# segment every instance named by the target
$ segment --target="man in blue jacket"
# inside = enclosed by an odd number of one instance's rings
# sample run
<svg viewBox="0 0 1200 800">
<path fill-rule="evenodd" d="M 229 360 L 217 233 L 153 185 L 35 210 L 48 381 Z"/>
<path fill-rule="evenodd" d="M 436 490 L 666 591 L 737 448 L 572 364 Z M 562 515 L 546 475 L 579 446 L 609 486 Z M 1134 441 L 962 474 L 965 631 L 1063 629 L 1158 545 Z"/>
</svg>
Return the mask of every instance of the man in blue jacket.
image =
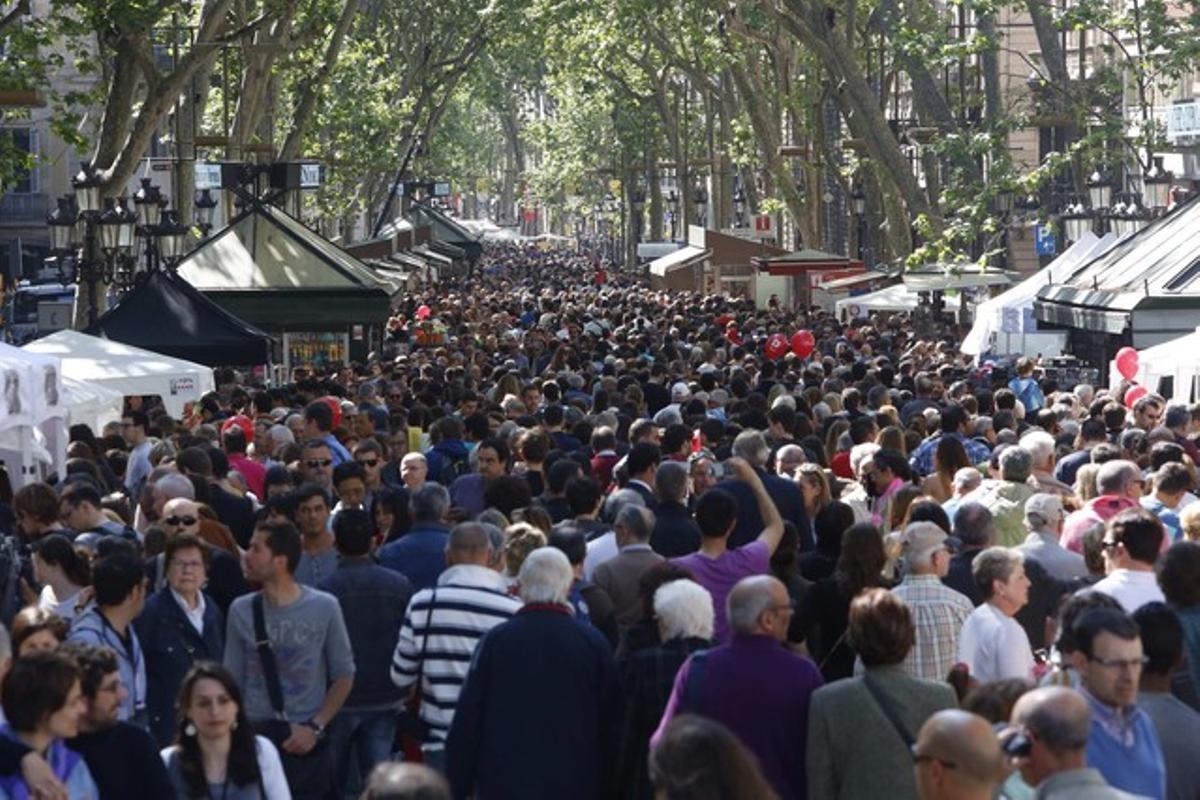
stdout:
<svg viewBox="0 0 1200 800">
<path fill-rule="evenodd" d="M 447 770 L 455 797 L 520 797 L 530 800 L 569 798 L 596 800 L 610 796 L 609 777 L 618 738 L 621 697 L 617 673 L 609 644 L 597 630 L 575 619 L 566 600 L 575 575 L 565 554 L 554 548 L 541 548 L 531 553 L 520 569 L 519 580 L 524 606 L 514 617 L 490 630 L 480 642 L 457 705 L 446 746 Z M 536 732 L 533 736 L 515 735 L 520 731 Z"/>
<path fill-rule="evenodd" d="M 402 574 L 375 564 L 370 554 L 375 525 L 370 513 L 351 507 L 342 511 L 333 523 L 336 546 L 340 557 L 336 568 L 320 587 L 339 600 L 357 667 L 354 684 L 343 706 L 328 728 L 336 786 L 345 786 L 351 765 L 349 757 L 352 743 L 356 752 L 361 781 L 365 782 L 376 765 L 390 759 L 395 734 L 397 715 L 405 695 L 392 681 L 390 673 L 391 660 L 408 605 L 413 593 L 411 584 Z"/>
<path fill-rule="evenodd" d="M 379 561 L 382 566 L 401 573 L 410 581 L 415 592 L 435 585 L 439 575 L 446 568 L 445 555 L 449 529 L 444 521 L 450 506 L 449 493 L 445 487 L 435 483 L 426 483 L 411 493 L 409 503 L 412 524 L 408 533 L 384 546 L 379 553 Z"/>
<path fill-rule="evenodd" d="M 749 430 L 737 435 L 732 446 L 732 455 L 746 460 L 759 475 L 767 491 L 784 521 L 793 523 L 800 534 L 800 550 L 806 552 L 816 547 L 800 490 L 795 482 L 779 476 L 768 474 L 765 468 L 770 455 L 770 449 L 764 435 L 760 431 Z M 715 487 L 729 492 L 737 501 L 737 520 L 734 528 L 728 539 L 728 547 L 732 549 L 748 543 L 758 538 L 765 526 L 759 507 L 749 484 L 741 480 L 727 480 L 719 483 Z"/>
</svg>

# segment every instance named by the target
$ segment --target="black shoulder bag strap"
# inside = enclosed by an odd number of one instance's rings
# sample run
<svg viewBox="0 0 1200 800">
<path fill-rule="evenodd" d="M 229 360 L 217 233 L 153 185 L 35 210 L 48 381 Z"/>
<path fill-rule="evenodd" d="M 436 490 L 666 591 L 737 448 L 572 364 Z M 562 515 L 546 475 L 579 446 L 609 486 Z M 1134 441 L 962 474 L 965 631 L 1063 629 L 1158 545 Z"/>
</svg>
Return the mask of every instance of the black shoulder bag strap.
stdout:
<svg viewBox="0 0 1200 800">
<path fill-rule="evenodd" d="M 432 617 L 436 602 L 436 587 L 433 587 L 427 611 L 426 625 L 419 656 L 415 686 L 415 691 L 419 697 L 423 691 L 422 683 L 425 666 L 426 655 L 431 631 Z"/>
<path fill-rule="evenodd" d="M 699 710 L 702 690 L 706 671 L 708 650 L 695 652 L 691 657 L 691 663 L 689 668 L 687 682 L 684 688 L 684 699 L 682 712 L 698 714 Z"/>
<path fill-rule="evenodd" d="M 915 741 L 904 725 L 890 700 L 880 689 L 868 675 L 864 674 L 862 680 L 864 685 L 870 693 L 878 706 L 904 742 L 907 748 L 911 748 Z"/>
<path fill-rule="evenodd" d="M 252 597 L 253 618 L 257 651 L 260 659 L 271 705 L 279 719 L 285 720 L 284 699 L 279 676 L 277 663 L 266 628 L 263 594 L 259 592 Z"/>
</svg>

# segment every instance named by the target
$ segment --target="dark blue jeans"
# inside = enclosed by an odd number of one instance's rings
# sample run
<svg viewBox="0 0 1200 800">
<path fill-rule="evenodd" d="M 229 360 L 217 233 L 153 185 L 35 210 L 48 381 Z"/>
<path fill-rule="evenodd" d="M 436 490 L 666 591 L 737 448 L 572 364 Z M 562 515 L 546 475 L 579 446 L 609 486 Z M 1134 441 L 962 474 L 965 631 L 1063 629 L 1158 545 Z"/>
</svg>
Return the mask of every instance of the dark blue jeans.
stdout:
<svg viewBox="0 0 1200 800">
<path fill-rule="evenodd" d="M 350 773 L 350 753 L 352 744 L 356 753 L 361 784 L 365 785 L 367 778 L 376 765 L 390 759 L 396 731 L 397 710 L 391 709 L 379 711 L 341 711 L 330 724 L 328 734 L 332 754 L 335 783 L 339 793 L 343 791 Z"/>
</svg>

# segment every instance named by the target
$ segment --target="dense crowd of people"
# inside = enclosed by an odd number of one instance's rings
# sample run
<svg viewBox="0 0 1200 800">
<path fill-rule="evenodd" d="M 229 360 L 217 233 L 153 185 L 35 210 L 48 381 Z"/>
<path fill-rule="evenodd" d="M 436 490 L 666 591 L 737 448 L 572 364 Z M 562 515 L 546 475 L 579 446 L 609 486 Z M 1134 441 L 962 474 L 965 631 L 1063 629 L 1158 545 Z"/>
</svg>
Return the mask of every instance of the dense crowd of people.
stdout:
<svg viewBox="0 0 1200 800">
<path fill-rule="evenodd" d="M 1195 798 L 1200 795 L 1200 692 L 1200 504 L 1196 500 L 1200 408 L 1147 394 L 1125 408 L 1126 387 L 1060 386 L 1028 357 L 1004 369 L 976 369 L 949 340 L 924 339 L 903 313 L 850 322 L 724 296 L 655 291 L 580 254 L 493 247 L 472 275 L 408 300 L 388 326 L 389 342 L 363 363 L 296 369 L 290 384 L 265 388 L 230 370 L 217 370 L 218 389 L 175 420 L 152 398 L 128 397 L 123 420 L 100 431 L 73 427 L 65 472 L 0 498 L 0 707 L 0 798 L 668 798 Z M 766 357 L 768 336 L 810 330 L 814 351 Z"/>
</svg>

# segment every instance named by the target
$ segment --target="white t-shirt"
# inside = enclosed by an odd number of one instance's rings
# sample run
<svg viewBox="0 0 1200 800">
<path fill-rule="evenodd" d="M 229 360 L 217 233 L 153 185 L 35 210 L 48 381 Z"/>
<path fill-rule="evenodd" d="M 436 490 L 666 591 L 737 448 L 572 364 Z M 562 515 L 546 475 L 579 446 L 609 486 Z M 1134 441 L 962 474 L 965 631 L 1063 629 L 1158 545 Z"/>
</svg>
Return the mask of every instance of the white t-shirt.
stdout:
<svg viewBox="0 0 1200 800">
<path fill-rule="evenodd" d="M 75 608 L 82 589 L 61 600 L 57 598 L 51 586 L 47 584 L 43 588 L 39 596 L 38 609 L 52 612 L 69 624 L 74 620 L 77 615 Z"/>
<path fill-rule="evenodd" d="M 1021 626 L 990 603 L 985 602 L 974 610 L 963 625 L 959 641 L 958 660 L 968 665 L 972 677 L 981 683 L 1010 678 L 1030 679 L 1033 673 L 1034 661 L 1028 637 Z"/>
<path fill-rule="evenodd" d="M 1133 571 L 1126 569 L 1117 569 L 1095 584 L 1092 588 L 1109 596 L 1118 601 L 1126 613 L 1132 613 L 1145 604 L 1151 602 L 1165 602 L 1164 594 L 1159 586 L 1154 572 L 1144 571 Z"/>
<path fill-rule="evenodd" d="M 602 563 L 616 557 L 619 553 L 614 531 L 609 531 L 587 543 L 587 551 L 584 563 L 583 575 L 584 579 L 590 581 L 595 569 Z"/>
</svg>

